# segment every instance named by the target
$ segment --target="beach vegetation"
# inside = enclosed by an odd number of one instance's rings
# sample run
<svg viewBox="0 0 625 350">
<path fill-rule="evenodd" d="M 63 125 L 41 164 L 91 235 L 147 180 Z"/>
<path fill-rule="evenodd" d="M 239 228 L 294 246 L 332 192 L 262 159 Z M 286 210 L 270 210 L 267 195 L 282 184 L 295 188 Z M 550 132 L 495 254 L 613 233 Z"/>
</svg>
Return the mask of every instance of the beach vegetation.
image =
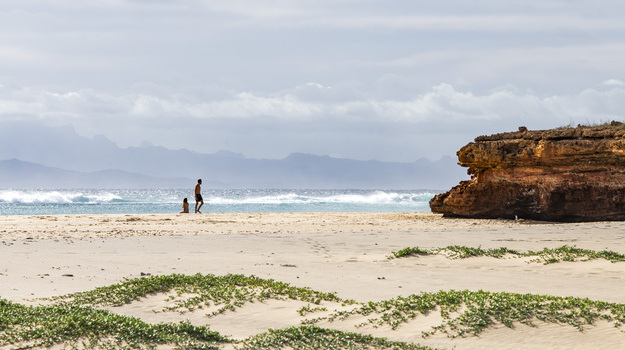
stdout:
<svg viewBox="0 0 625 350">
<path fill-rule="evenodd" d="M 402 250 L 392 252 L 390 256 L 388 256 L 389 259 L 407 257 L 411 256 L 426 255 L 431 255 L 432 253 L 431 251 L 426 249 L 422 249 L 418 247 L 407 247 L 403 249 L 400 249 Z"/>
<path fill-rule="evenodd" d="M 442 248 L 426 249 L 408 247 L 396 252 L 392 252 L 386 257 L 389 259 L 408 257 L 416 255 L 435 255 L 440 254 L 452 259 L 463 259 L 483 256 L 497 258 L 503 258 L 507 256 L 520 258 L 523 257 L 533 257 L 529 262 L 537 262 L 545 264 L 549 264 L 564 261 L 570 262 L 577 261 L 587 261 L 597 259 L 604 259 L 613 262 L 625 262 L 625 255 L 617 252 L 606 250 L 597 251 L 566 245 L 554 248 L 545 248 L 539 251 L 532 251 L 522 252 L 504 247 L 487 249 L 455 245 Z"/>
<path fill-rule="evenodd" d="M 119 315 L 108 311 L 86 306 L 65 303 L 57 305 L 41 306 L 26 306 L 0 299 L 0 345 L 20 344 L 20 348 L 47 347 L 54 345 L 64 344 L 71 348 L 79 346 L 86 348 L 150 349 L 159 344 L 170 344 L 180 348 L 217 349 L 216 344 L 228 340 L 205 326 L 194 326 L 188 322 L 151 324 L 133 317 Z"/>
<path fill-rule="evenodd" d="M 368 316 L 368 321 L 358 326 L 362 327 L 369 325 L 374 327 L 389 326 L 394 330 L 420 315 L 438 311 L 443 319 L 442 323 L 422 333 L 423 338 L 440 332 L 452 337 L 478 335 L 491 326 L 500 323 L 512 329 L 517 323 L 534 327 L 537 320 L 549 323 L 554 323 L 572 326 L 583 332 L 584 326 L 593 324 L 599 320 L 613 322 L 615 327 L 621 327 L 625 319 L 625 304 L 610 303 L 590 300 L 586 298 L 562 297 L 501 292 L 471 291 L 459 291 L 451 290 L 432 293 L 424 293 L 375 302 L 368 302 L 350 311 L 341 311 L 324 318 L 318 318 L 316 322 L 324 320 L 333 322 L 338 319 L 343 320 L 355 315 Z"/>
<path fill-rule="evenodd" d="M 313 304 L 319 304 L 324 301 L 347 303 L 354 303 L 354 301 L 340 299 L 335 293 L 328 293 L 315 291 L 309 288 L 295 287 L 283 282 L 255 277 L 231 274 L 222 276 L 198 274 L 193 275 L 171 274 L 159 276 L 150 276 L 133 279 L 128 279 L 116 284 L 97 288 L 90 291 L 76 293 L 52 298 L 58 302 L 69 301 L 74 304 L 83 305 L 96 305 L 119 306 L 137 301 L 146 296 L 161 293 L 168 294 L 167 300 L 172 304 L 161 311 L 175 311 L 183 313 L 212 306 L 220 306 L 218 310 L 209 315 L 214 316 L 229 311 L 233 311 L 249 302 L 263 301 L 269 299 L 287 300 L 287 299 L 304 301 Z"/>
<path fill-rule="evenodd" d="M 291 349 L 306 350 L 329 349 L 339 350 L 343 349 L 356 350 L 384 349 L 403 350 L 434 350 L 433 348 L 410 343 L 390 341 L 385 338 L 378 338 L 368 335 L 323 328 L 315 326 L 299 326 L 276 330 L 269 330 L 268 332 L 250 337 L 236 346 L 237 349 L 244 350 L 272 350 Z"/>
<path fill-rule="evenodd" d="M 484 256 L 498 258 L 503 258 L 506 254 L 519 255 L 523 255 L 517 251 L 509 249 L 505 247 L 486 249 L 479 248 L 454 245 L 443 248 L 437 251 L 437 253 L 443 253 L 450 258 L 455 259 L 464 259 L 474 257 Z"/>
<path fill-rule="evenodd" d="M 304 316 L 309 313 L 312 313 L 322 311 L 328 311 L 327 307 L 314 307 L 314 308 L 309 304 L 305 306 L 304 306 L 297 310 L 298 314 L 300 314 L 300 316 Z"/>
<path fill-rule="evenodd" d="M 625 304 L 610 303 L 582 298 L 500 292 L 457 290 L 426 292 L 379 301 L 361 302 L 341 299 L 333 293 L 318 292 L 308 288 L 294 287 L 286 283 L 252 276 L 232 275 L 190 275 L 173 274 L 164 276 L 150 276 L 125 280 L 117 284 L 88 291 L 51 298 L 51 305 L 27 306 L 0 299 L 0 346 L 13 345 L 24 348 L 66 344 L 68 348 L 100 349 L 104 348 L 147 349 L 164 344 L 185 349 L 213 349 L 226 342 L 239 349 L 430 349 L 416 344 L 393 342 L 363 334 L 338 331 L 319 327 L 322 321 L 325 327 L 331 323 L 357 317 L 365 321 L 356 326 L 360 333 L 366 333 L 366 327 L 387 327 L 395 331 L 415 318 L 440 313 L 440 322 L 421 332 L 422 337 L 442 334 L 453 338 L 480 334 L 488 328 L 500 324 L 513 329 L 520 325 L 537 326 L 542 322 L 571 326 L 580 331 L 600 321 L 609 322 L 619 329 L 625 322 Z M 97 309 L 101 306 L 117 306 L 137 301 L 146 296 L 161 293 L 171 293 L 163 298 L 174 306 L 157 312 L 195 310 L 207 305 L 221 305 L 217 314 L 236 309 L 249 302 L 261 302 L 268 299 L 306 301 L 307 305 L 295 311 L 301 318 L 324 310 L 324 317 L 304 318 L 301 326 L 268 331 L 242 340 L 235 340 L 225 337 L 205 326 L 194 326 L 190 322 L 149 324 L 137 318 L 115 314 L 109 310 Z M 549 252 L 560 259 L 576 259 L 580 256 L 587 257 L 589 253 L 574 247 Z M 460 256 L 472 256 L 485 254 L 479 250 L 462 250 Z M 494 255 L 511 254 L 509 250 L 495 250 Z M 610 253 L 597 252 L 599 256 L 617 258 Z M 340 303 L 341 309 L 331 309 L 331 303 Z M 207 313 L 208 318 L 216 314 Z"/>
<path fill-rule="evenodd" d="M 565 261 L 585 261 L 597 259 L 604 259 L 614 263 L 617 262 L 625 262 L 625 255 L 617 252 L 606 250 L 596 251 L 565 245 L 557 248 L 545 248 L 540 251 L 529 251 L 523 254 L 523 256 L 536 256 L 535 261 L 546 263 Z"/>
</svg>

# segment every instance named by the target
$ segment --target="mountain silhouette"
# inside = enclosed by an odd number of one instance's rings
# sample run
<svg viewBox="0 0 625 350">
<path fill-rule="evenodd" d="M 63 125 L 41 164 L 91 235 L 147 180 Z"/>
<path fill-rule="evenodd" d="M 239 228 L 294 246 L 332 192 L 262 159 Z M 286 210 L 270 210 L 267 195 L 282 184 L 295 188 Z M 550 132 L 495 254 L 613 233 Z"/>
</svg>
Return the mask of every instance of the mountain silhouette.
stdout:
<svg viewBox="0 0 625 350">
<path fill-rule="evenodd" d="M 373 160 L 366 161 L 298 153 L 294 153 L 282 159 L 251 159 L 239 154 L 224 150 L 213 154 L 202 154 L 184 149 L 172 150 L 145 142 L 139 147 L 121 148 L 103 136 L 89 138 L 78 135 L 72 127 L 49 127 L 31 123 L 0 123 L 0 160 L 5 160 L 0 163 L 0 188 L 143 188 L 192 186 L 198 178 L 202 178 L 206 186 L 217 188 L 233 188 L 380 189 L 446 189 L 456 184 L 466 176 L 452 157 L 445 157 L 435 162 L 423 158 L 411 163 L 385 162 Z"/>
</svg>

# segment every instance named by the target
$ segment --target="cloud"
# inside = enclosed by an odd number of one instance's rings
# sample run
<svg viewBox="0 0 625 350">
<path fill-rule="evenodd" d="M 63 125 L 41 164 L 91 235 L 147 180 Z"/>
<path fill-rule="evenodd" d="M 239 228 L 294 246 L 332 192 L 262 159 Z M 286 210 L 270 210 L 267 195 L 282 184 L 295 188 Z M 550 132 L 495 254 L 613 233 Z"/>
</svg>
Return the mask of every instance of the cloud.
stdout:
<svg viewBox="0 0 625 350">
<path fill-rule="evenodd" d="M 162 96 L 145 93 L 131 93 L 124 95 L 115 95 L 90 89 L 66 92 L 59 92 L 33 88 L 21 88 L 13 90 L 5 86 L 0 89 L 0 115 L 29 114 L 52 119 L 70 117 L 75 120 L 88 119 L 92 116 L 146 119 L 158 119 L 181 116 L 198 119 L 210 119 L 239 120 L 263 118 L 267 124 L 284 121 L 296 122 L 301 121 L 315 122 L 331 116 L 336 120 L 359 122 L 434 124 L 443 121 L 455 123 L 465 121 L 491 121 L 520 118 L 541 120 L 544 116 L 560 118 L 600 115 L 625 116 L 625 107 L 620 103 L 625 96 L 625 83 L 613 79 L 603 83 L 610 89 L 586 89 L 572 95 L 551 95 L 543 96 L 529 92 L 520 92 L 513 87 L 498 89 L 488 93 L 476 94 L 470 91 L 462 91 L 447 83 L 440 84 L 425 92 L 405 100 L 370 98 L 359 100 L 336 100 L 332 94 L 342 95 L 341 90 L 315 83 L 307 84 L 271 94 L 262 94 L 250 92 L 230 92 L 226 98 L 214 100 L 203 100 L 197 96 L 188 96 L 179 93 L 172 96 Z"/>
<path fill-rule="evenodd" d="M 259 147 L 250 144 L 248 140 L 261 134 L 272 135 L 273 140 L 264 144 L 279 147 L 281 138 L 291 149 L 285 152 L 319 149 L 314 143 L 328 143 L 338 148 L 331 153 L 355 157 L 362 157 L 342 151 L 341 147 L 353 151 L 359 148 L 349 142 L 350 137 L 364 144 L 359 149 L 369 149 L 366 139 L 386 137 L 406 143 L 419 143 L 427 138 L 429 144 L 410 145 L 414 148 L 432 148 L 431 154 L 443 155 L 455 152 L 457 141 L 451 142 L 454 148 L 450 147 L 449 135 L 456 135 L 456 140 L 469 140 L 481 134 L 514 130 L 521 124 L 533 129 L 551 128 L 574 123 L 590 123 L 625 119 L 625 87 L 611 85 L 604 89 L 585 89 L 574 94 L 542 95 L 509 87 L 479 94 L 461 90 L 448 83 L 438 85 L 425 92 L 404 100 L 376 98 L 366 98 L 358 100 L 339 100 L 331 97 L 335 93 L 341 96 L 341 90 L 314 82 L 271 94 L 262 94 L 250 92 L 230 92 L 227 98 L 211 100 L 180 94 L 160 96 L 146 93 L 132 93 L 125 95 L 114 95 L 89 89 L 67 92 L 59 92 L 30 88 L 11 89 L 6 87 L 0 88 L 0 118 L 5 120 L 17 115 L 27 115 L 56 125 L 66 123 L 71 124 L 91 135 L 102 134 L 123 145 L 136 145 L 145 140 L 171 147 L 181 147 L 202 151 L 196 144 L 180 142 L 182 132 L 192 127 L 196 133 L 229 135 L 228 142 L 237 151 L 247 154 L 256 152 Z M 139 140 L 134 134 L 131 142 L 117 126 L 122 122 L 125 130 L 140 132 L 143 138 Z M 327 95 L 321 97 L 311 92 L 320 92 Z M 210 145 L 218 150 L 227 146 Z"/>
<path fill-rule="evenodd" d="M 612 86 L 625 86 L 625 82 L 622 81 L 618 79 L 610 79 L 603 82 L 603 85 Z"/>
<path fill-rule="evenodd" d="M 622 10 L 601 11 L 594 6 L 581 3 L 573 4 L 557 1 L 545 1 L 546 5 L 521 5 L 494 6 L 472 3 L 470 7 L 461 1 L 447 1 L 429 4 L 400 1 L 392 6 L 381 6 L 378 2 L 328 1 L 246 0 L 233 0 L 225 2 L 201 0 L 159 1 L 133 1 L 110 0 L 106 1 L 56 1 L 52 4 L 22 1 L 12 6 L 6 4 L 0 5 L 0 9 L 5 9 L 0 16 L 5 23 L 18 24 L 21 20 L 34 26 L 22 28 L 26 32 L 40 29 L 47 24 L 52 32 L 72 30 L 76 33 L 86 31 L 106 32 L 131 29 L 137 31 L 167 28 L 177 31 L 192 23 L 196 29 L 259 28 L 314 28 L 363 30 L 368 32 L 377 30 L 422 31 L 437 31 L 522 32 L 535 33 L 572 31 L 577 32 L 621 32 L 625 30 L 625 22 L 621 21 Z"/>
<path fill-rule="evenodd" d="M 15 46 L 0 46 L 0 62 L 12 61 L 17 62 L 21 62 L 21 61 L 34 59 L 37 55 L 21 47 Z"/>
<path fill-rule="evenodd" d="M 0 5 L 0 61 L 5 69 L 4 75 L 24 83 L 79 88 L 109 89 L 114 95 L 132 84 L 155 83 L 180 88 L 187 85 L 215 84 L 225 89 L 241 90 L 260 90 L 266 94 L 308 81 L 317 81 L 324 85 L 352 82 L 366 84 L 387 74 L 396 74 L 420 81 L 421 91 L 440 82 L 465 82 L 470 85 L 490 88 L 510 83 L 520 86 L 556 88 L 589 86 L 586 77 L 597 80 L 623 73 L 625 23 L 622 10 L 610 4 L 600 7 L 581 2 L 546 1 L 530 4 L 512 1 L 497 5 L 491 1 L 463 2 L 450 0 L 427 4 L 399 0 L 389 7 L 374 1 L 333 1 L 241 0 L 224 2 L 196 0 L 166 1 L 63 1 L 41 4 L 35 1 L 9 1 Z"/>
<path fill-rule="evenodd" d="M 285 22 L 289 26 L 306 26 L 335 27 L 367 30 L 378 29 L 383 29 L 431 31 L 469 31 L 492 32 L 548 32 L 570 30 L 577 32 L 590 31 L 594 32 L 609 31 L 625 31 L 625 23 L 619 19 L 591 18 L 572 15 L 538 15 L 534 14 L 522 15 L 509 14 L 469 15 L 396 15 L 392 16 L 384 15 L 370 15 L 353 17 L 349 16 L 332 18 L 311 18 L 295 22 Z"/>
<path fill-rule="evenodd" d="M 309 117 L 320 113 L 321 107 L 311 103 L 307 103 L 289 95 L 274 97 L 259 96 L 246 92 L 242 92 L 237 94 L 231 99 L 198 103 L 188 103 L 175 99 L 163 99 L 145 95 L 136 96 L 129 114 L 143 117 L 158 118 L 174 116 L 190 117 L 200 119 L 225 119 L 267 118 L 274 121 L 285 119 L 291 120 Z"/>
</svg>

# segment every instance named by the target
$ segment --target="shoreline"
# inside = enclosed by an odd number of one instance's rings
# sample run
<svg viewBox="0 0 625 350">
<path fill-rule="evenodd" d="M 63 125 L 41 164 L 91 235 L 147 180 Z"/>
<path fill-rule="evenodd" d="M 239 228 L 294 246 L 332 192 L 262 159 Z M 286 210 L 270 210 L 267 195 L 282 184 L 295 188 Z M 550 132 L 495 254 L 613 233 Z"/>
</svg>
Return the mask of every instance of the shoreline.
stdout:
<svg viewBox="0 0 625 350">
<path fill-rule="evenodd" d="M 550 264 L 530 263 L 522 259 L 481 257 L 454 260 L 438 255 L 388 259 L 390 253 L 409 247 L 433 249 L 454 245 L 488 248 L 505 247 L 521 251 L 538 250 L 566 245 L 599 251 L 607 249 L 625 254 L 625 222 L 565 223 L 517 222 L 509 220 L 448 219 L 432 213 L 248 213 L 242 214 L 166 214 L 19 216 L 0 216 L 0 247 L 2 254 L 0 272 L 0 298 L 27 304 L 36 298 L 58 296 L 117 283 L 127 278 L 137 278 L 143 275 L 200 274 L 257 276 L 325 292 L 335 292 L 339 297 L 363 302 L 386 300 L 400 296 L 445 290 L 465 290 L 580 297 L 609 302 L 625 303 L 625 263 L 596 260 Z M 489 338 L 505 349 L 501 334 L 513 332 L 519 339 L 531 332 L 540 332 L 532 328 L 512 330 L 494 327 L 479 338 L 451 341 L 457 349 L 477 349 L 487 345 Z M 279 325 L 282 305 L 267 303 L 267 309 L 240 311 L 213 323 L 226 330 L 230 327 L 244 333 L 236 324 L 244 314 L 258 312 L 268 315 L 270 328 Z M 587 344 L 615 344 L 575 333 L 569 337 Z M 376 336 L 393 336 L 396 331 L 376 331 Z M 133 305 L 130 309 L 147 311 L 149 306 Z M 625 335 L 617 332 L 614 339 L 625 341 Z M 561 339 L 567 346 L 551 348 L 571 348 L 566 339 Z"/>
</svg>

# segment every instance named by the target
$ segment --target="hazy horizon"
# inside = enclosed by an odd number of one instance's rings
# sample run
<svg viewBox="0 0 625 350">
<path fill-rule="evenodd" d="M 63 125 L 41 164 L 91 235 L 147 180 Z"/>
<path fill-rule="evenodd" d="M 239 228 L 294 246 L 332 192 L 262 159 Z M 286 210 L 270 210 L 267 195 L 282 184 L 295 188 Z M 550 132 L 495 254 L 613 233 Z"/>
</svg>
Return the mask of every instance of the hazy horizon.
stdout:
<svg viewBox="0 0 625 350">
<path fill-rule="evenodd" d="M 12 128 L 0 129 L 0 188 L 71 188 L 77 186 L 83 188 L 133 188 L 156 187 L 173 188 L 194 185 L 197 178 L 204 178 L 207 185 L 214 188 L 349 188 L 353 189 L 422 188 L 432 188 L 441 189 L 452 186 L 466 176 L 466 171 L 457 165 L 455 158 L 447 157 L 434 162 L 425 158 L 405 163 L 372 160 L 366 161 L 298 153 L 293 153 L 282 159 L 257 159 L 226 151 L 209 154 L 205 154 L 182 149 L 176 150 L 148 145 L 137 147 L 121 148 L 104 136 L 89 138 L 79 135 L 70 127 L 54 128 L 35 125 L 28 127 L 23 123 L 17 123 Z"/>
</svg>

